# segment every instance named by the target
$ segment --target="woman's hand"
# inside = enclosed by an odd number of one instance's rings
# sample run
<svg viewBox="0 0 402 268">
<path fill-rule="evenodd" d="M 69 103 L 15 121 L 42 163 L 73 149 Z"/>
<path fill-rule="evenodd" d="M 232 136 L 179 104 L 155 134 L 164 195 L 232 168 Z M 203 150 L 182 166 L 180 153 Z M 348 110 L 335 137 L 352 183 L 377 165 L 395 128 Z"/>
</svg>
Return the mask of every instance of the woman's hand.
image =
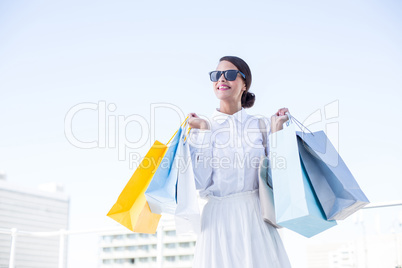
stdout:
<svg viewBox="0 0 402 268">
<path fill-rule="evenodd" d="M 207 121 L 203 119 L 202 119 L 195 113 L 189 113 L 188 116 L 188 123 L 191 128 L 205 130 L 209 129 L 209 125 Z"/>
<path fill-rule="evenodd" d="M 285 114 L 290 111 L 286 108 L 281 108 L 275 114 L 271 116 L 271 133 L 273 133 L 283 129 L 283 124 L 289 119 L 287 115 Z"/>
</svg>

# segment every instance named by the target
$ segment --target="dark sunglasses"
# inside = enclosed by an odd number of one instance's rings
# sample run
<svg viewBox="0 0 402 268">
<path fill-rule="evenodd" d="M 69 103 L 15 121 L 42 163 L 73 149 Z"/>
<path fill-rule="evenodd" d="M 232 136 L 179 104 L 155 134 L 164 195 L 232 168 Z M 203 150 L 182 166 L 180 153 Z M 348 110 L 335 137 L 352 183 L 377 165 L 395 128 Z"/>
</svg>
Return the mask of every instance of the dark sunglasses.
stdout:
<svg viewBox="0 0 402 268">
<path fill-rule="evenodd" d="M 228 81 L 232 81 L 236 80 L 238 72 L 239 73 L 240 73 L 245 80 L 245 75 L 241 72 L 238 70 L 227 70 L 225 71 L 213 71 L 209 73 L 210 77 L 210 80 L 213 82 L 217 82 L 221 76 L 223 74 L 226 80 Z"/>
</svg>

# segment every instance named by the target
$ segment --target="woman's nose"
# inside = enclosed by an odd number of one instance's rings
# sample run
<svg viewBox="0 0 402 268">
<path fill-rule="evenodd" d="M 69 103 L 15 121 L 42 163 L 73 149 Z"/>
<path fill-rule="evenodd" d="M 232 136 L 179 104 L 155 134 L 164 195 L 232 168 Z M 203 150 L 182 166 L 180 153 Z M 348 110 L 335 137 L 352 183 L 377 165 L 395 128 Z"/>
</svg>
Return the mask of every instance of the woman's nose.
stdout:
<svg viewBox="0 0 402 268">
<path fill-rule="evenodd" d="M 224 73 L 222 73 L 219 79 L 219 81 L 226 81 L 226 79 L 224 75 Z"/>
</svg>

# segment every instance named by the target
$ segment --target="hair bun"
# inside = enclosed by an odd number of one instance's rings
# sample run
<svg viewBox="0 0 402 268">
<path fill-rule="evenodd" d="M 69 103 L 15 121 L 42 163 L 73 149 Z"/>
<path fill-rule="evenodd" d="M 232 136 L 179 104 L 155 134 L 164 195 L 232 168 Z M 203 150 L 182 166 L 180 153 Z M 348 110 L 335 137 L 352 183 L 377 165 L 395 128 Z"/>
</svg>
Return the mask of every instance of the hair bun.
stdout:
<svg viewBox="0 0 402 268">
<path fill-rule="evenodd" d="M 255 99 L 255 94 L 250 92 L 244 92 L 242 97 L 242 101 L 241 101 L 243 109 L 244 108 L 250 108 L 254 105 Z"/>
</svg>

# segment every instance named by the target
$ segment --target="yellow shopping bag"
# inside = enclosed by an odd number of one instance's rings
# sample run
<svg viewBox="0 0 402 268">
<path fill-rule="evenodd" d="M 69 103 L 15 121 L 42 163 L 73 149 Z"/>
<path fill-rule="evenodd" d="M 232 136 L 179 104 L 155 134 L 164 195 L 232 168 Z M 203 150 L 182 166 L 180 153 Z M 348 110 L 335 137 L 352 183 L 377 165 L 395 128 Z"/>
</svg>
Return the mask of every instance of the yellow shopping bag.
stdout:
<svg viewBox="0 0 402 268">
<path fill-rule="evenodd" d="M 159 214 L 152 213 L 145 197 L 145 192 L 149 185 L 155 172 L 162 160 L 167 150 L 168 146 L 167 146 L 176 134 L 177 130 L 166 145 L 156 140 L 153 145 L 139 165 L 121 193 L 116 202 L 108 213 L 107 216 L 108 216 L 134 232 L 155 234 L 161 215 Z M 182 125 L 186 122 L 187 118 L 182 124 Z"/>
<path fill-rule="evenodd" d="M 144 194 L 150 182 L 166 151 L 167 146 L 156 140 L 153 145 L 144 158 L 119 196 L 117 201 L 108 213 L 107 215 L 132 231 L 143 233 L 155 233 L 160 219 L 161 215 L 152 213 L 149 207 Z"/>
</svg>

